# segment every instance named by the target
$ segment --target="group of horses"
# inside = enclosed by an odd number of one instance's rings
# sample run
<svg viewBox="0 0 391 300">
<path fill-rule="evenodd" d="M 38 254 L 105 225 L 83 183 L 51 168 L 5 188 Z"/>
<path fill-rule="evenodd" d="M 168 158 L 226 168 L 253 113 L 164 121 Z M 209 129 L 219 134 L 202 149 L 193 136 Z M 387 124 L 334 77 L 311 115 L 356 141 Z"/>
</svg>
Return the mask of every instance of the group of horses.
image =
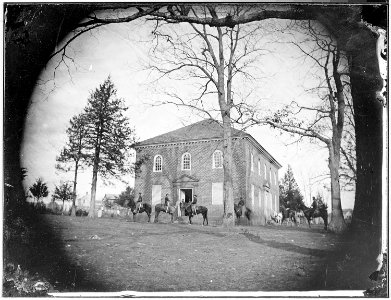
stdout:
<svg viewBox="0 0 391 300">
<path fill-rule="evenodd" d="M 305 218 L 307 219 L 308 225 L 311 229 L 311 222 L 314 218 L 321 217 L 324 223 L 324 229 L 327 230 L 328 222 L 328 214 L 326 205 L 321 205 L 315 208 L 313 207 L 307 207 L 304 203 L 300 203 L 297 207 L 298 210 L 289 209 L 284 206 L 280 206 L 280 213 L 273 216 L 272 215 L 272 219 L 278 223 L 283 224 L 286 219 L 288 225 L 288 222 L 294 223 L 297 227 L 298 223 L 298 212 L 301 211 L 303 212 Z"/>
<path fill-rule="evenodd" d="M 297 208 L 303 212 L 304 216 L 307 220 L 309 227 L 311 227 L 311 220 L 318 217 L 322 218 L 324 222 L 324 229 L 327 230 L 328 220 L 327 206 L 323 205 L 316 208 L 306 206 L 302 203 L 300 203 Z M 203 222 L 202 225 L 208 225 L 208 208 L 204 206 L 196 206 L 195 212 L 192 208 L 191 203 L 180 202 L 180 209 L 185 211 L 185 216 L 189 216 L 189 224 L 192 224 L 192 219 L 195 215 L 202 214 L 203 218 Z M 279 214 L 272 216 L 275 221 L 282 224 L 286 220 L 292 222 L 297 226 L 298 224 L 298 211 L 281 206 Z M 146 213 L 148 217 L 148 222 L 150 222 L 152 211 L 152 205 L 143 202 L 139 208 L 133 200 L 130 204 L 130 208 L 133 215 L 133 220 L 135 220 L 136 215 L 139 213 Z M 250 221 L 252 212 L 250 208 L 246 207 L 244 202 L 241 198 L 238 203 L 233 205 L 236 218 L 238 222 L 243 214 Z M 157 204 L 155 207 L 155 216 L 154 221 L 156 224 L 160 213 L 166 213 L 170 215 L 172 224 L 174 220 L 175 207 L 162 204 Z"/>
<path fill-rule="evenodd" d="M 189 217 L 189 224 L 192 224 L 192 217 L 201 213 L 203 217 L 203 221 L 202 225 L 208 225 L 208 211 L 207 207 L 203 206 L 197 205 L 195 210 L 192 209 L 191 203 L 180 202 L 180 210 L 184 209 L 185 215 Z M 146 213 L 148 217 L 148 222 L 150 222 L 152 211 L 152 207 L 150 204 L 143 202 L 139 208 L 133 200 L 130 204 L 130 208 L 133 215 L 133 221 L 138 213 Z M 156 204 L 155 207 L 155 214 L 154 223 L 158 223 L 158 218 L 160 213 L 166 213 L 171 215 L 171 224 L 174 220 L 174 214 L 176 210 L 174 206 L 167 206 L 163 204 Z"/>
</svg>

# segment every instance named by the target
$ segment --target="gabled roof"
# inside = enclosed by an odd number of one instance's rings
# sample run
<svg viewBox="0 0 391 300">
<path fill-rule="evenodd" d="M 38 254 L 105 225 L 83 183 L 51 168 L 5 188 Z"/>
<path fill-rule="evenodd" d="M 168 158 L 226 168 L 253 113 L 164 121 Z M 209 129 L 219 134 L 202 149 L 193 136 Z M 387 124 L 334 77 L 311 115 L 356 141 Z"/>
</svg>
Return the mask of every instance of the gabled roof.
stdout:
<svg viewBox="0 0 391 300">
<path fill-rule="evenodd" d="M 181 128 L 146 140 L 142 141 L 138 144 L 140 146 L 157 144 L 188 141 L 198 140 L 221 139 L 223 136 L 223 129 L 222 124 L 217 121 L 213 119 L 207 119 Z M 232 129 L 232 136 L 235 137 L 240 136 L 244 136 L 249 135 L 242 131 L 236 129 Z"/>
<path fill-rule="evenodd" d="M 105 199 L 110 200 L 114 200 L 118 198 L 118 195 L 114 194 L 104 194 L 106 195 L 102 198 Z"/>
</svg>

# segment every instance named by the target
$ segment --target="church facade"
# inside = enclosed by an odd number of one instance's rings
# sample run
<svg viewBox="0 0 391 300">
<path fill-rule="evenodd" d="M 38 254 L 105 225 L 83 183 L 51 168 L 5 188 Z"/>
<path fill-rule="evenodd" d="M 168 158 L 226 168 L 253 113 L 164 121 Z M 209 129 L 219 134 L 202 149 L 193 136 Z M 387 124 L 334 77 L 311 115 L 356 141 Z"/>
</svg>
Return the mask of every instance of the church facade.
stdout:
<svg viewBox="0 0 391 300">
<path fill-rule="evenodd" d="M 173 205 L 182 200 L 190 202 L 195 194 L 199 205 L 207 206 L 209 219 L 221 219 L 223 212 L 223 131 L 222 124 L 214 120 L 208 119 L 158 136 L 141 142 L 136 146 L 136 161 L 143 160 L 140 170 L 135 179 L 135 191 L 136 199 L 141 192 L 144 201 L 150 203 L 153 207 L 159 203 L 164 203 L 164 196 L 168 193 Z M 281 166 L 250 134 L 232 128 L 233 158 L 233 186 L 235 204 L 241 197 L 246 201 L 246 206 L 252 209 L 254 218 L 252 224 L 265 224 L 273 212 L 279 210 L 278 170 Z"/>
</svg>

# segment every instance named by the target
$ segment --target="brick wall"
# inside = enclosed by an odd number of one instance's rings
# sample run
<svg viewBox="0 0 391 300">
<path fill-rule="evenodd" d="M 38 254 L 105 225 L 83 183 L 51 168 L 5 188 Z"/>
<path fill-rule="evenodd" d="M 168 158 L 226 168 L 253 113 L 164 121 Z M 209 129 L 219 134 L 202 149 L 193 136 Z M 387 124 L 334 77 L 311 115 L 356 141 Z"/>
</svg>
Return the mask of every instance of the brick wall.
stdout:
<svg viewBox="0 0 391 300">
<path fill-rule="evenodd" d="M 253 212 L 252 225 L 260 224 L 264 225 L 270 218 L 272 211 L 279 211 L 279 206 L 278 199 L 279 199 L 278 176 L 278 169 L 275 164 L 271 163 L 253 144 L 246 140 L 245 147 L 245 151 L 248 163 L 246 167 L 246 185 L 247 189 L 246 198 L 246 204 Z M 273 201 L 266 203 L 266 197 L 271 197 Z M 251 168 L 251 153 L 253 156 L 253 171 Z M 253 198 L 252 191 L 252 186 L 254 186 L 254 201 L 251 199 Z M 266 177 L 265 174 L 265 164 L 266 166 Z"/>
<path fill-rule="evenodd" d="M 223 141 L 200 141 L 198 142 L 180 143 L 173 145 L 141 147 L 137 149 L 137 154 L 136 159 L 142 156 L 146 155 L 150 158 L 142 165 L 140 174 L 136 177 L 135 184 L 136 199 L 138 196 L 138 192 L 142 193 L 144 202 L 152 203 L 152 185 L 161 185 L 161 202 L 167 193 L 175 205 L 179 199 L 178 188 L 193 188 L 193 194 L 197 194 L 198 204 L 208 207 L 208 216 L 210 220 L 219 220 L 223 214 L 223 205 L 212 205 L 212 183 L 223 182 L 223 169 L 216 169 L 212 168 L 212 156 L 215 150 L 223 150 Z M 233 177 L 234 199 L 237 203 L 241 196 L 249 202 L 251 190 L 250 181 L 260 186 L 261 182 L 260 177 L 250 173 L 249 169 L 250 167 L 249 160 L 250 143 L 245 139 L 239 138 L 233 140 Z M 191 170 L 183 170 L 181 165 L 182 155 L 187 152 L 191 154 Z M 161 155 L 163 159 L 162 168 L 162 172 L 153 172 L 153 163 L 155 155 Z M 197 179 L 197 182 L 192 182 L 180 183 L 172 183 L 183 175 L 187 175 Z M 257 165 L 253 172 L 257 174 Z M 261 155 L 259 152 L 255 158 Z M 274 187 L 271 184 L 271 191 Z M 258 191 L 254 194 L 258 195 Z"/>
</svg>

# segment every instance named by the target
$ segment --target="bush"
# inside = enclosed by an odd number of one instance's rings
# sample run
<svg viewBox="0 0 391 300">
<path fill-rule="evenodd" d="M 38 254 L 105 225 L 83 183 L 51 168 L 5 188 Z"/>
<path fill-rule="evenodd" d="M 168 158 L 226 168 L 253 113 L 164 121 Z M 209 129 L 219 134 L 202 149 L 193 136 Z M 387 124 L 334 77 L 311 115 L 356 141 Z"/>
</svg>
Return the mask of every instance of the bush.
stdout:
<svg viewBox="0 0 391 300">
<path fill-rule="evenodd" d="M 23 271 L 19 264 L 16 268 L 13 263 L 8 263 L 5 267 L 3 271 L 3 296 L 8 297 L 38 297 L 47 296 L 48 291 L 52 289 L 51 285 L 44 279 L 40 278 L 38 274 L 32 275 L 27 271 Z"/>
</svg>

